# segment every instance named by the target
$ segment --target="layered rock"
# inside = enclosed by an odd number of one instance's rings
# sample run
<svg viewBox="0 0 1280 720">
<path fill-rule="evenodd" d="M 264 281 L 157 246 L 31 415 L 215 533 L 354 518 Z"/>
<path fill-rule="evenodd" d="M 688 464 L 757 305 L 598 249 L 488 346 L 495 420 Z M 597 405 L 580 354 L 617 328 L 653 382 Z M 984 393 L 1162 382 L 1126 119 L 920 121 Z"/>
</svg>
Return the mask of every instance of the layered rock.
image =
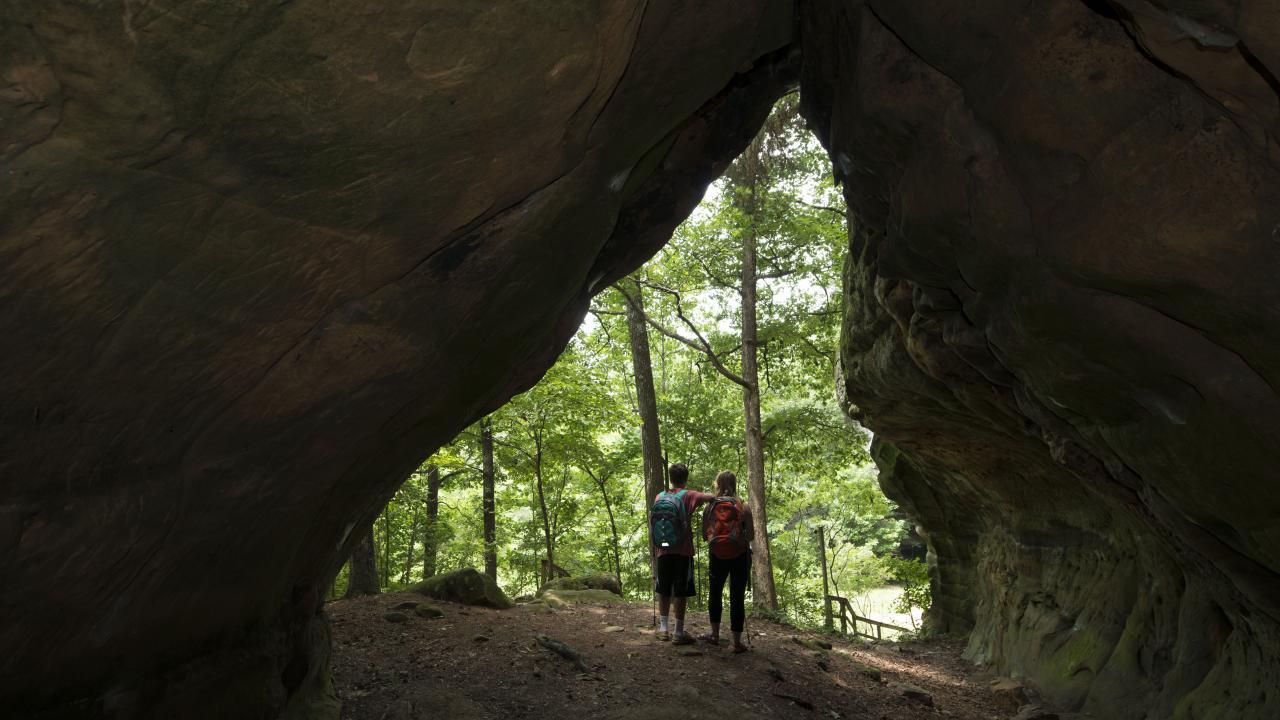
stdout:
<svg viewBox="0 0 1280 720">
<path fill-rule="evenodd" d="M 15 0 L 0 6 L 0 175 L 4 187 L 0 213 L 0 398 L 0 574 L 5 578 L 0 633 L 0 694 L 8 715 L 48 717 L 322 717 L 336 710 L 326 684 L 327 630 L 317 614 L 326 580 L 410 469 L 458 430 L 539 378 L 577 326 L 590 296 L 652 254 L 759 125 L 776 97 L 794 81 L 790 3 L 740 0 L 691 4 L 636 2 L 206 1 L 182 3 Z"/>
<path fill-rule="evenodd" d="M 913 516 L 930 542 L 938 630 L 970 633 L 969 656 L 1026 679 L 1057 703 L 1110 718 L 1269 718 L 1280 713 L 1280 460 L 1280 316 L 1275 269 L 1280 258 L 1280 15 L 1266 2 L 1012 2 L 996 0 L 921 2 L 807 2 L 802 9 L 803 87 L 807 115 L 829 149 L 852 210 L 840 387 L 850 413 L 875 430 L 882 484 Z"/>
<path fill-rule="evenodd" d="M 454 432 L 536 380 L 563 346 L 593 293 L 652 254 L 795 78 L 789 2 L 557 3 L 257 1 L 167 3 L 15 0 L 0 5 L 0 334 L 0 569 L 3 573 L 0 692 L 7 713 L 40 717 L 321 717 L 334 714 L 320 597 L 330 573 L 411 467 Z M 830 151 L 852 210 L 841 387 L 850 411 L 875 430 L 884 486 L 909 510 L 930 542 L 938 629 L 971 633 L 970 656 L 1026 679 L 1055 701 L 1108 717 L 1271 717 L 1280 712 L 1280 495 L 1274 493 L 1280 429 L 1277 261 L 1280 254 L 1280 17 L 1266 0 L 810 1 L 800 5 L 805 111 Z"/>
</svg>

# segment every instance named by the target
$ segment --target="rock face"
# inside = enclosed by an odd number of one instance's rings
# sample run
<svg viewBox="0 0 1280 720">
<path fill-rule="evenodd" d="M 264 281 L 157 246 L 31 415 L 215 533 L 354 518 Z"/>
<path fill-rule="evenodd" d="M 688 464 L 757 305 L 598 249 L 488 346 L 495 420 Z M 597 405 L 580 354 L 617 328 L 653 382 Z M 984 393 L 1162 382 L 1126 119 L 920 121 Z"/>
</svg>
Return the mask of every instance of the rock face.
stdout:
<svg viewBox="0 0 1280 720">
<path fill-rule="evenodd" d="M 790 3 L 744 0 L 698 3 L 385 0 L 200 1 L 183 3 L 8 0 L 0 5 L 0 338 L 0 575 L 5 578 L 0 633 L 0 693 L 7 714 L 24 717 L 319 717 L 334 710 L 327 689 L 327 630 L 318 608 L 327 579 L 411 467 L 465 425 L 537 380 L 577 326 L 591 295 L 650 256 L 762 122 L 773 100 L 795 80 Z"/>
<path fill-rule="evenodd" d="M 830 151 L 853 217 L 840 388 L 851 412 L 875 430 L 884 486 L 911 512 L 930 544 L 938 629 L 971 633 L 970 655 L 1030 684 L 1055 704 L 1108 717 L 1273 717 L 1280 714 L 1280 399 L 1280 286 L 1274 278 L 1280 255 L 1280 17 L 1269 0 L 934 0 L 807 0 L 794 16 L 788 1 L 728 0 L 701 3 L 228 0 L 179 3 L 9 0 L 0 5 L 0 398 L 0 608 L 0 687 L 6 712 L 20 717 L 327 717 L 337 712 L 327 674 L 328 627 L 318 607 L 328 578 L 411 467 L 458 430 L 536 380 L 563 347 L 593 294 L 652 254 L 797 77 L 792 27 L 799 27 L 806 114 Z"/>
<path fill-rule="evenodd" d="M 801 27 L 805 113 L 828 147 L 852 211 L 840 388 L 850 413 L 875 431 L 882 484 L 909 511 L 929 540 L 935 595 L 932 623 L 942 631 L 970 633 L 969 656 L 1025 679 L 1055 704 L 1109 718 L 1268 718 L 1280 715 L 1280 402 L 1280 287 L 1274 274 L 1280 260 L 1280 12 L 1262 0 L 1021 2 L 977 0 L 922 2 L 806 2 Z"/>
</svg>

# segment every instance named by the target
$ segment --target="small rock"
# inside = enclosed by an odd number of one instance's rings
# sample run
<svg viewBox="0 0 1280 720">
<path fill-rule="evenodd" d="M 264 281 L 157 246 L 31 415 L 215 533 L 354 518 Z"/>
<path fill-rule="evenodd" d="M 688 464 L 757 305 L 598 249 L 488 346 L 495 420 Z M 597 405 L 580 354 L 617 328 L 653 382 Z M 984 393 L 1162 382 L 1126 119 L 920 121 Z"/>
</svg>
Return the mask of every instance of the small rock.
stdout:
<svg viewBox="0 0 1280 720">
<path fill-rule="evenodd" d="M 1057 713 L 1043 709 L 1041 706 L 1032 704 L 1022 705 L 1017 714 L 1010 720 L 1059 720 L 1059 716 Z"/>
<path fill-rule="evenodd" d="M 990 686 L 993 693 L 999 702 L 1010 710 L 1017 710 L 1028 704 L 1028 698 L 1024 687 L 1016 681 L 1010 678 L 1000 678 L 991 682 Z"/>
<path fill-rule="evenodd" d="M 428 603 L 417 603 L 414 607 L 414 611 L 418 616 L 426 618 L 439 618 L 444 616 L 444 612 L 438 607 Z"/>
<path fill-rule="evenodd" d="M 877 682 L 883 682 L 882 672 L 878 668 L 861 663 L 854 662 L 854 668 L 856 672 Z"/>
<path fill-rule="evenodd" d="M 785 681 L 780 669 L 772 665 L 767 668 L 766 672 L 776 681 L 781 682 Z"/>
<path fill-rule="evenodd" d="M 481 643 L 490 641 L 490 637 L 482 634 L 478 634 L 473 637 L 473 641 Z"/>
<path fill-rule="evenodd" d="M 677 654 L 684 657 L 693 657 L 702 656 L 703 652 L 695 646 L 678 646 Z"/>
<path fill-rule="evenodd" d="M 807 710 L 813 711 L 815 707 L 812 702 L 804 698 L 782 693 L 775 692 L 771 693 L 776 697 L 787 700 L 796 705 Z"/>
<path fill-rule="evenodd" d="M 383 614 L 383 617 L 386 621 L 394 623 L 402 623 L 409 620 L 409 616 L 405 613 L 393 611 L 390 611 Z"/>
<path fill-rule="evenodd" d="M 619 626 L 614 625 L 612 626 L 608 626 L 603 629 L 603 632 L 608 633 L 616 633 L 625 631 L 625 627 Z"/>
<path fill-rule="evenodd" d="M 933 697 L 931 693 L 917 686 L 906 683 L 898 682 L 889 682 L 888 687 L 906 698 L 931 706 L 933 705 Z"/>
</svg>

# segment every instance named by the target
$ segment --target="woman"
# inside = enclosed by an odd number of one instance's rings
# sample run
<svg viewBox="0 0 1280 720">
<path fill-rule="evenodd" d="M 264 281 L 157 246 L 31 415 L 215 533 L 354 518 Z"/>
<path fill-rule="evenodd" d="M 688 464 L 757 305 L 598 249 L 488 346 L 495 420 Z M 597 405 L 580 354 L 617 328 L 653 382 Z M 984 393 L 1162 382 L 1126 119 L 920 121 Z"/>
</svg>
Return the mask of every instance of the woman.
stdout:
<svg viewBox="0 0 1280 720">
<path fill-rule="evenodd" d="M 709 546 L 709 572 L 710 588 L 708 604 L 711 632 L 701 638 L 708 643 L 718 645 L 722 613 L 722 592 L 727 579 L 730 591 L 730 617 L 733 653 L 740 653 L 748 650 L 741 640 L 745 619 L 745 593 L 751 572 L 751 553 L 749 544 L 755 535 L 750 508 L 736 495 L 736 475 L 730 471 L 723 471 L 716 477 L 715 498 L 708 504 L 703 516 L 703 535 Z"/>
</svg>

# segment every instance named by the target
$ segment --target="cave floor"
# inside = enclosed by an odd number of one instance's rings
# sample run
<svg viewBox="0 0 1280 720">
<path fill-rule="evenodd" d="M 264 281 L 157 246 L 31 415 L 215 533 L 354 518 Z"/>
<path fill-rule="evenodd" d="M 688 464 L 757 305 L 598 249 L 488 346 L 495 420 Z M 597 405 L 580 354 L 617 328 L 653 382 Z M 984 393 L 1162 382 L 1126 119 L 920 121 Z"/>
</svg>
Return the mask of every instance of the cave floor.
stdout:
<svg viewBox="0 0 1280 720">
<path fill-rule="evenodd" d="M 382 616 L 400 602 L 424 600 L 410 592 L 331 602 L 326 608 L 333 621 L 333 668 L 336 688 L 343 702 L 342 718 L 352 720 L 406 720 L 422 718 L 581 719 L 702 718 L 875 718 L 879 720 L 938 717 L 968 720 L 1002 720 L 1016 714 L 993 695 L 986 677 L 960 658 L 960 644 L 943 640 L 897 645 L 837 641 L 830 652 L 819 652 L 796 643 L 795 637 L 819 638 L 783 625 L 748 619 L 752 652 L 734 656 L 727 648 L 704 645 L 677 647 L 653 639 L 649 605 L 577 606 L 551 613 L 522 606 L 504 611 L 442 603 L 443 618 L 425 619 L 407 611 L 408 621 L 393 624 Z M 536 634 L 544 634 L 568 644 L 582 655 L 587 673 L 535 643 Z M 907 697 L 897 682 L 928 691 L 932 702 Z M 707 629 L 706 613 L 691 613 L 691 630 L 696 636 Z M 880 670 L 882 683 L 868 675 L 868 667 Z M 691 646 L 700 654 L 683 655 Z"/>
</svg>

